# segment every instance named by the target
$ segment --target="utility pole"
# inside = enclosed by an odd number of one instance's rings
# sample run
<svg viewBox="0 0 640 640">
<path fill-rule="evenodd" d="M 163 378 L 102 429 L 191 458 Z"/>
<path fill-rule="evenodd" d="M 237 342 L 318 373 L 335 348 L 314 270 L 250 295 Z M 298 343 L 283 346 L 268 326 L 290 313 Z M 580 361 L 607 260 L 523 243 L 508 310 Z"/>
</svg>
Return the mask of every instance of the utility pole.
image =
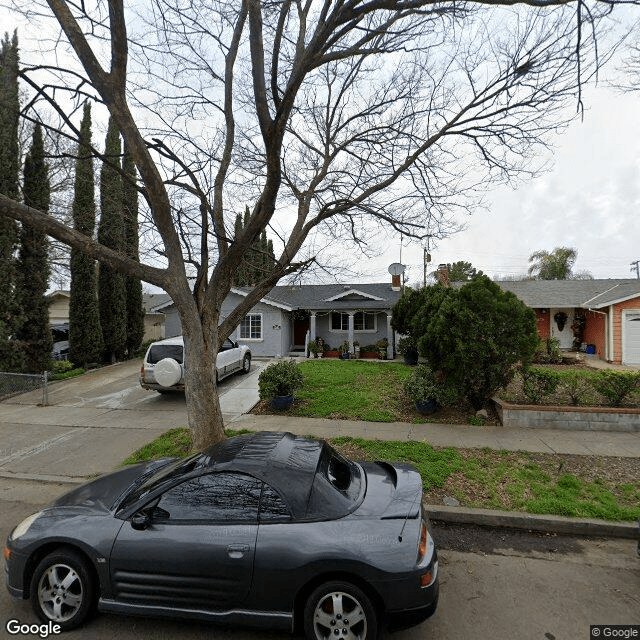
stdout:
<svg viewBox="0 0 640 640">
<path fill-rule="evenodd" d="M 630 271 L 632 272 L 635 270 L 637 279 L 640 279 L 640 260 L 637 260 L 630 263 L 631 267 Z"/>
<path fill-rule="evenodd" d="M 427 263 L 431 261 L 431 256 L 429 252 L 429 247 L 430 235 L 426 235 L 427 242 L 426 247 L 422 250 L 424 251 L 423 260 L 423 285 L 426 289 Z"/>
</svg>

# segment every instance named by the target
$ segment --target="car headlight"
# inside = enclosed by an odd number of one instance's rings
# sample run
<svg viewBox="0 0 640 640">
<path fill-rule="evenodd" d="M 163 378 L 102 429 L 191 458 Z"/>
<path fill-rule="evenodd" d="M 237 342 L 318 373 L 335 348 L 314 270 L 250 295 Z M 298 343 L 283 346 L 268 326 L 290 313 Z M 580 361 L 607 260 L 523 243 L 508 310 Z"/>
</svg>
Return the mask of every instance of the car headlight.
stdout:
<svg viewBox="0 0 640 640">
<path fill-rule="evenodd" d="M 42 514 L 42 510 L 38 512 L 33 514 L 24 519 L 21 523 L 17 525 L 9 537 L 14 540 L 26 534 L 33 522 Z"/>
</svg>

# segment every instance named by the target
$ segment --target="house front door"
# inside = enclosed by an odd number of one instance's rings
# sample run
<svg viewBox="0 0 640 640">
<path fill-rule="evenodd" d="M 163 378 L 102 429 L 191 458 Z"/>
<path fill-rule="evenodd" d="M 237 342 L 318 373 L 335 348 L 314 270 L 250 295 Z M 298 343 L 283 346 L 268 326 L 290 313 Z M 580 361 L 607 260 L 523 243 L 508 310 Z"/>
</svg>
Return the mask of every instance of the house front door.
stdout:
<svg viewBox="0 0 640 640">
<path fill-rule="evenodd" d="M 305 338 L 310 326 L 310 322 L 309 315 L 299 316 L 295 316 L 293 322 L 293 338 L 294 346 L 298 346 L 303 347 L 305 344 Z"/>
<path fill-rule="evenodd" d="M 574 336 L 571 327 L 574 321 L 574 313 L 573 309 L 567 308 L 551 308 L 550 311 L 551 336 L 558 339 L 560 344 L 560 349 L 572 349 Z"/>
</svg>

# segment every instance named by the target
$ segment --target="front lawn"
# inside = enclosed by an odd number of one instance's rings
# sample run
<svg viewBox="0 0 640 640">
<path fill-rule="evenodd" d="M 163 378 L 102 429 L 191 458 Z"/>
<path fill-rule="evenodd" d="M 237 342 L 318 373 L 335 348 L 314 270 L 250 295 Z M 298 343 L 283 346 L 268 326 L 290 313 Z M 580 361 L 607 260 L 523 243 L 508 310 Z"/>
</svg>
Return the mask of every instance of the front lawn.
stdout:
<svg viewBox="0 0 640 640">
<path fill-rule="evenodd" d="M 442 504 L 445 496 L 457 499 L 461 506 L 619 521 L 633 521 L 640 517 L 640 459 L 585 456 L 435 447 L 423 442 L 382 441 L 341 437 L 328 440 L 344 454 L 353 459 L 403 461 L 412 463 L 421 474 L 427 504 Z M 185 456 L 191 449 L 191 434 L 187 428 L 170 430 L 133 454 L 124 465 L 167 456 Z M 227 431 L 229 436 L 239 433 Z"/>
<path fill-rule="evenodd" d="M 314 359 L 304 361 L 298 365 L 305 377 L 304 387 L 296 392 L 296 402 L 284 415 L 381 422 L 438 423 L 467 423 L 476 412 L 463 401 L 458 406 L 442 408 L 437 412 L 428 416 L 419 414 L 403 390 L 403 384 L 414 369 L 404 364 L 393 362 L 385 363 L 356 360 L 334 360 Z M 268 401 L 262 401 L 254 408 L 253 413 L 274 413 Z M 497 418 L 493 416 L 485 424 L 497 424 Z"/>
</svg>

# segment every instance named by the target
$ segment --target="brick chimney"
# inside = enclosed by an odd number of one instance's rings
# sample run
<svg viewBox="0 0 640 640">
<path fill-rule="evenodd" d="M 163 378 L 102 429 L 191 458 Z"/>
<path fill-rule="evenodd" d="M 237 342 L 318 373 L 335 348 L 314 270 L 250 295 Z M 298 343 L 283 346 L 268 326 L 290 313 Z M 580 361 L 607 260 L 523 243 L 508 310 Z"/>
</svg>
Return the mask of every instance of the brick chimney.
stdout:
<svg viewBox="0 0 640 640">
<path fill-rule="evenodd" d="M 401 288 L 401 275 L 399 274 L 397 275 L 392 275 L 392 290 L 395 291 L 399 291 Z"/>
<path fill-rule="evenodd" d="M 449 271 L 446 264 L 440 264 L 436 270 L 435 275 L 437 280 L 442 286 L 446 287 L 450 287 Z"/>
</svg>

